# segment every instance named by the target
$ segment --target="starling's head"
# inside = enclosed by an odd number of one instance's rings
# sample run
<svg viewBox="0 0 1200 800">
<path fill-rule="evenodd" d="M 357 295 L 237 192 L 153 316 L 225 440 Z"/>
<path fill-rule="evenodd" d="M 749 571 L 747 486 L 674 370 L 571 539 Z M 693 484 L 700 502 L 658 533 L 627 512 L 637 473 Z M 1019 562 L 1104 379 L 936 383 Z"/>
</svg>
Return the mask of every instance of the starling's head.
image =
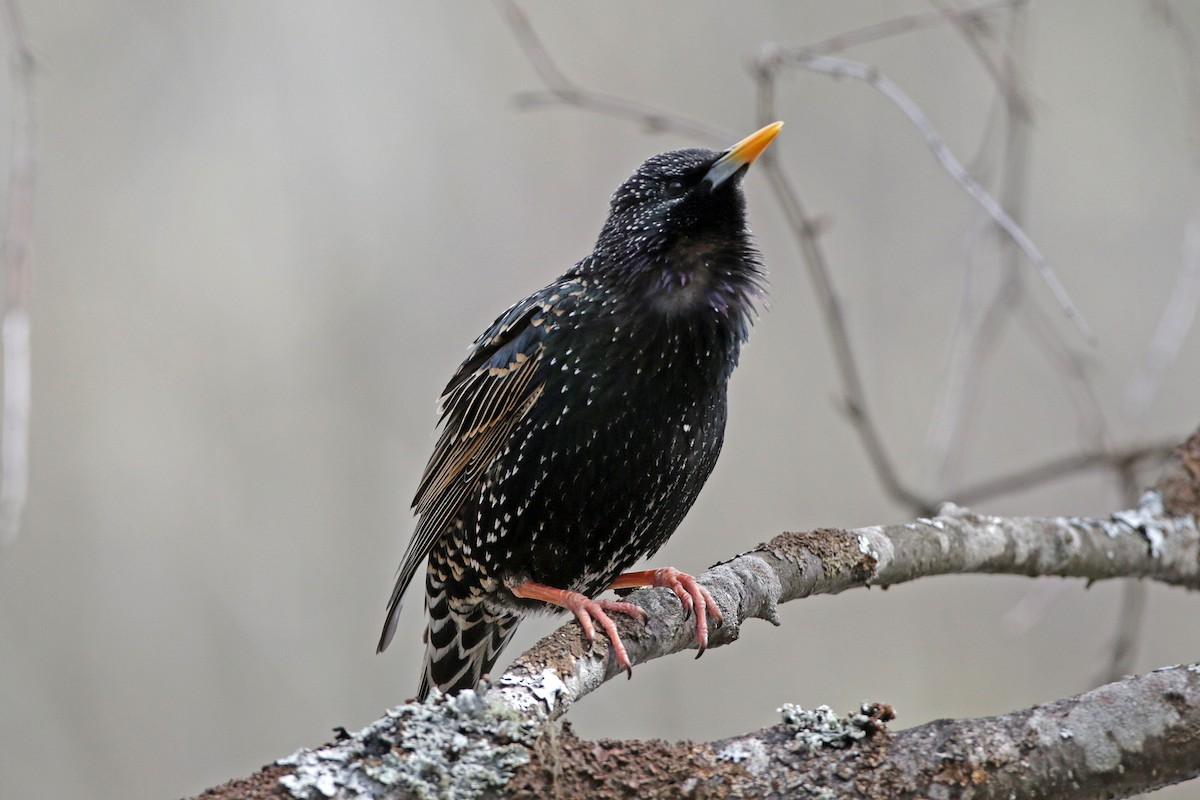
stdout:
<svg viewBox="0 0 1200 800">
<path fill-rule="evenodd" d="M 678 294 L 692 295 L 715 276 L 713 271 L 727 272 L 744 264 L 750 281 L 757 277 L 757 258 L 750 245 L 745 219 L 745 204 L 740 185 L 742 175 L 778 133 L 784 123 L 777 122 L 763 128 L 722 153 L 700 148 L 677 150 L 650 157 L 613 195 L 609 215 L 596 245 L 592 269 L 643 288 L 661 287 L 662 299 L 674 308 L 683 298 Z"/>
</svg>

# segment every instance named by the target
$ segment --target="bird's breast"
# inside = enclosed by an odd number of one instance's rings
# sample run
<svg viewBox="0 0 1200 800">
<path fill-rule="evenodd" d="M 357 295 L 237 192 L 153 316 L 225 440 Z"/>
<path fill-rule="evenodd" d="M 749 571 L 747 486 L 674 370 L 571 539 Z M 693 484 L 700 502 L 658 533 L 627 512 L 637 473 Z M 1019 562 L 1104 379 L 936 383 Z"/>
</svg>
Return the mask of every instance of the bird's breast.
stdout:
<svg viewBox="0 0 1200 800">
<path fill-rule="evenodd" d="M 677 245 L 658 267 L 658 280 L 652 283 L 648 296 L 653 310 L 659 313 L 674 316 L 698 310 L 706 311 L 724 302 L 717 296 L 717 264 L 718 254 L 715 246 L 702 240 Z"/>
</svg>

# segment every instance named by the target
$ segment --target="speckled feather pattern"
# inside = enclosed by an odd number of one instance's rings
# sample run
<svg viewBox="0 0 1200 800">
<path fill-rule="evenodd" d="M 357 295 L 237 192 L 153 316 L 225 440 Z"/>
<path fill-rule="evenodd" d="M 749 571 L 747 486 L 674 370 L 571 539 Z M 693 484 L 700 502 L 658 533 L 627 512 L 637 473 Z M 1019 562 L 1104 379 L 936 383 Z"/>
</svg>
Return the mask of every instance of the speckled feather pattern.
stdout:
<svg viewBox="0 0 1200 800">
<path fill-rule="evenodd" d="M 611 212 L 592 253 L 555 282 L 508 308 L 476 342 L 441 397 L 442 431 L 413 503 L 420 519 L 399 573 L 380 649 L 389 641 L 405 589 L 426 557 L 426 665 L 419 697 L 435 686 L 451 691 L 475 685 L 491 668 L 524 614 L 559 609 L 513 595 L 509 588 L 528 580 L 594 597 L 636 561 L 657 551 L 677 528 L 716 464 L 725 429 L 727 385 L 762 291 L 759 258 L 750 244 L 739 180 L 706 191 L 700 180 L 721 153 L 686 149 L 650 158 L 614 195 Z"/>
</svg>

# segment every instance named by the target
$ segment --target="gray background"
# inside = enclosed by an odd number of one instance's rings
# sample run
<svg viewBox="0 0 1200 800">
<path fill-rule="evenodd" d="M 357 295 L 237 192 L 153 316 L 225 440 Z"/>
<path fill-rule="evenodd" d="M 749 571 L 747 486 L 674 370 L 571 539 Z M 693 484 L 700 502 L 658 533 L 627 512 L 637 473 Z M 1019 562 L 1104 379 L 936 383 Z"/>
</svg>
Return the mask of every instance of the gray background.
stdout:
<svg viewBox="0 0 1200 800">
<path fill-rule="evenodd" d="M 473 2 L 25 2 L 38 73 L 40 144 L 34 321 L 33 470 L 26 529 L 0 556 L 0 784 L 6 797 L 160 798 L 189 794 L 328 737 L 331 726 L 360 727 L 414 691 L 420 656 L 420 604 L 409 603 L 392 650 L 378 658 L 373 649 L 395 567 L 411 527 L 408 502 L 433 440 L 434 398 L 471 340 L 505 305 L 553 278 L 589 249 L 613 189 L 647 155 L 693 142 L 570 109 L 517 110 L 512 96 L 540 85 L 494 8 Z M 1115 444 L 1182 436 L 1200 424 L 1200 336 L 1193 330 L 1148 412 L 1134 415 L 1122 401 L 1180 271 L 1185 227 L 1200 211 L 1195 128 L 1175 36 L 1138 1 L 1065 0 L 1038 4 L 1030 15 L 1023 65 L 1034 97 L 1027 227 L 1100 337 L 1086 349 L 1035 278 L 1026 282 L 1063 342 L 1083 352 Z M 737 646 L 645 664 L 571 712 L 581 735 L 713 738 L 772 724 L 783 701 L 846 711 L 865 699 L 894 703 L 903 727 L 938 717 L 997 713 L 1090 688 L 1106 663 L 1120 587 L 992 577 L 953 577 L 796 603 L 782 609 L 783 627 L 749 624 Z M 799 73 L 781 82 L 780 115 L 789 124 L 775 146 L 826 230 L 822 239 L 847 310 L 875 412 L 906 479 L 936 493 L 936 471 L 925 441 L 965 287 L 964 264 L 980 216 L 897 111 L 866 86 Z M 899 521 L 910 515 L 883 497 L 855 436 L 836 408 L 838 386 L 827 341 L 796 247 L 761 175 L 747 178 L 751 218 L 771 271 L 772 297 L 734 381 L 726 452 L 697 507 L 655 562 L 696 572 L 782 530 Z M 747 62 L 767 40 L 800 45 L 900 13 L 929 11 L 926 3 L 819 2 L 528 4 L 534 22 L 566 71 L 584 84 L 693 116 L 742 135 L 755 128 Z M 1005 331 L 988 366 L 956 482 L 991 476 L 1073 450 L 1090 440 L 1057 366 L 1019 322 Z M 960 36 L 944 26 L 855 49 L 846 55 L 877 64 L 914 96 L 965 162 L 991 119 L 992 86 Z M 1152 586 L 1138 671 L 1199 657 L 1196 597 Z M 990 502 L 980 510 L 1012 514 L 1105 513 L 1119 504 L 1112 479 L 1093 473 Z M 1021 631 L 1004 621 L 1031 601 L 1045 610 Z M 514 653 L 550 628 L 546 620 L 524 626 Z M 995 273 L 985 247 L 973 280 L 986 285 Z M 1200 8 L 1177 3 L 1193 33 L 1200 30 Z"/>
</svg>

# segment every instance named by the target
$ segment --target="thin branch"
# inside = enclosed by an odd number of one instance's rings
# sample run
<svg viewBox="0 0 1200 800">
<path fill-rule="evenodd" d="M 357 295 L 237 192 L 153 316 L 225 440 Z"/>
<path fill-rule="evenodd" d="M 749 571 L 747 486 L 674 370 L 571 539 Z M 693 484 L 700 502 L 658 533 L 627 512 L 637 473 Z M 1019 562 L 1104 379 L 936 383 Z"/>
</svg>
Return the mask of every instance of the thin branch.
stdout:
<svg viewBox="0 0 1200 800">
<path fill-rule="evenodd" d="M 920 513 L 933 513 L 934 503 L 903 485 L 869 413 L 862 381 L 850 341 L 841 303 L 835 292 L 824 255 L 818 241 L 818 224 L 808 216 L 798 194 L 778 162 L 778 144 L 763 154 L 755 168 L 765 174 L 797 239 L 832 343 L 834 359 L 843 387 L 843 408 L 863 442 L 869 458 L 887 493 L 899 503 Z M 633 121 L 651 130 L 669 130 L 720 146 L 732 141 L 737 137 L 698 122 L 634 102 L 579 87 L 562 72 L 535 33 L 526 14 L 514 0 L 495 0 L 518 43 L 549 91 L 542 93 L 526 93 L 520 96 L 525 105 L 554 102 Z M 759 89 L 759 115 L 771 112 L 774 78 L 760 70 L 756 76 Z"/>
<path fill-rule="evenodd" d="M 1144 414 L 1159 391 L 1165 371 L 1177 358 L 1185 337 L 1191 329 L 1200 303 L 1200 216 L 1194 210 L 1184 232 L 1180 269 L 1166 307 L 1140 368 L 1130 381 L 1125 394 L 1126 406 L 1136 414 Z M 1171 35 L 1180 64 L 1188 132 L 1194 165 L 1200 165 L 1200 45 L 1194 32 L 1169 0 L 1150 0 L 1149 6 Z"/>
<path fill-rule="evenodd" d="M 761 168 L 797 240 L 832 345 L 834 361 L 842 387 L 842 409 L 858 434 L 873 468 L 885 491 L 898 502 L 920 513 L 933 513 L 934 503 L 903 484 L 870 413 L 865 389 L 851 341 L 842 303 L 833 284 L 831 274 L 818 238 L 819 227 L 807 213 L 797 191 L 781 165 L 777 151 L 768 150 L 760 159 Z M 757 75 L 759 125 L 775 117 L 774 96 L 775 74 L 761 68 Z"/>
<path fill-rule="evenodd" d="M 1126 403 L 1137 414 L 1144 414 L 1158 392 L 1167 369 L 1175 362 L 1188 333 L 1192 328 L 1200 302 L 1200 214 L 1194 214 L 1186 227 L 1182 258 L 1175 285 L 1172 290 L 1156 331 L 1148 347 L 1140 369 L 1130 382 L 1126 391 Z"/>
<path fill-rule="evenodd" d="M 1108 447 L 1109 426 L 1106 420 L 1098 389 L 1089 375 L 1089 370 L 1094 362 L 1094 355 L 1072 348 L 1058 332 L 1050 315 L 1036 304 L 1027 300 L 1023 294 L 1016 306 L 1021 332 L 1039 345 L 1039 353 L 1056 367 L 1055 373 L 1066 389 L 1068 398 L 1076 409 L 1075 422 L 1078 428 L 1078 436 L 1088 448 L 1104 449 Z"/>
<path fill-rule="evenodd" d="M 1200 590 L 1200 537 L 1193 516 L 1172 517 L 1162 511 L 1162 497 L 1151 491 L 1137 509 L 1116 513 L 1107 519 L 1063 518 L 1011 518 L 977 515 L 953 506 L 940 516 L 904 524 L 848 530 L 824 529 L 806 533 L 785 533 L 743 555 L 708 570 L 699 578 L 717 600 L 725 623 L 710 634 L 710 648 L 733 643 L 746 619 L 761 618 L 778 624 L 777 605 L 814 594 L 835 594 L 851 588 L 885 587 L 937 574 L 996 574 L 1073 577 L 1094 581 L 1124 577 L 1141 577 Z M 603 636 L 589 646 L 574 622 L 551 634 L 517 659 L 496 682 L 491 692 L 519 713 L 551 720 L 561 717 L 570 706 L 611 679 L 626 674 L 611 655 Z M 634 593 L 625 598 L 648 611 L 649 622 L 618 621 L 618 627 L 632 663 L 637 664 L 695 647 L 693 622 L 686 620 L 678 600 L 667 590 L 649 589 Z"/>
<path fill-rule="evenodd" d="M 994 232 L 993 224 L 979 224 L 967 253 L 963 295 L 955 334 L 951 339 L 951 351 L 927 438 L 940 462 L 939 479 L 956 472 L 972 411 L 979 396 L 980 379 L 988 354 L 992 352 L 1003 326 L 1008 321 L 1008 309 L 1024 296 L 1018 253 L 1010 239 L 1004 239 L 1001 247 L 1002 275 L 994 298 L 983 315 L 979 315 L 972 302 L 971 288 L 975 264 L 973 250 L 982 240 L 983 231 Z M 1004 63 L 1005 74 L 994 77 L 999 95 L 1005 101 L 996 105 L 1004 120 L 1004 126 L 987 124 L 976 161 L 982 161 L 992 130 L 1003 127 L 1000 202 L 1018 224 L 1022 224 L 1028 165 L 1029 116 L 1013 113 L 1017 104 L 1008 96 L 1018 91 L 1022 94 L 1021 106 L 1028 108 L 1015 69 L 1015 59 L 1010 56 Z M 1013 13 L 1006 38 L 1009 54 L 1022 48 L 1026 4 L 1022 4 Z M 973 30 L 963 30 L 964 34 L 973 39 Z"/>
<path fill-rule="evenodd" d="M 1200 44 L 1191 28 L 1169 0 L 1149 0 L 1149 7 L 1158 17 L 1175 39 L 1176 50 L 1182 62 L 1182 74 L 1190 121 L 1189 132 L 1195 151 L 1193 155 L 1200 164 Z"/>
<path fill-rule="evenodd" d="M 523 9 L 514 0 L 495 0 L 495 5 L 503 15 L 515 38 L 540 79 L 547 86 L 548 92 L 528 92 L 517 95 L 518 103 L 526 107 L 560 103 L 586 108 L 604 114 L 637 122 L 652 132 L 673 131 L 715 145 L 727 144 L 739 137 L 681 115 L 672 114 L 651 106 L 583 88 L 572 81 L 561 71 L 536 33 Z"/>
<path fill-rule="evenodd" d="M 864 385 L 848 331 L 844 311 L 819 241 L 819 224 L 808 213 L 780 161 L 780 144 L 764 153 L 756 167 L 766 178 L 796 238 L 826 326 L 842 388 L 842 409 L 863 443 L 868 458 L 886 493 L 900 504 L 920 514 L 933 514 L 936 501 L 910 488 L 901 480 L 870 412 Z M 668 130 L 711 143 L 723 144 L 736 138 L 734 134 L 636 102 L 582 88 L 563 73 L 536 34 L 526 14 L 514 0 L 494 0 L 530 63 L 547 88 L 545 93 L 524 93 L 525 101 L 559 103 L 610 116 L 631 120 L 653 131 Z M 758 61 L 755 77 L 758 88 L 758 117 L 761 125 L 777 118 L 774 102 L 776 72 L 770 67 L 781 54 L 791 53 L 774 46 Z M 902 22 L 893 28 L 866 29 L 843 42 L 853 44 L 857 35 L 862 40 L 917 28 Z M 1014 473 L 1010 485 L 1023 488 L 1030 474 L 1041 474 L 1047 479 L 1055 476 L 1036 467 Z M 989 481 L 990 487 L 969 491 L 972 497 L 983 497 L 977 491 L 991 491 L 1006 484 L 1006 477 Z M 1084 463 L 1079 470 L 1100 465 L 1091 452 L 1079 457 Z M 922 25 L 936 18 L 955 19 L 954 14 L 923 15 Z M 829 39 L 812 47 L 836 48 L 844 43 Z M 797 58 L 805 55 L 804 51 L 795 51 Z M 980 5 L 980 14 L 990 9 Z"/>
<path fill-rule="evenodd" d="M 983 47 L 983 35 L 988 29 L 969 13 L 979 7 L 963 9 L 954 8 L 942 0 L 928 0 L 964 38 L 997 87 L 1004 99 L 1010 118 L 1027 124 L 1033 116 L 1030 105 L 1022 86 L 1016 60 L 1010 50 L 1005 50 L 1000 64 Z M 1011 4 L 1015 15 L 1019 17 L 1029 4 L 1024 0 L 1017 0 Z"/>
<path fill-rule="evenodd" d="M 1145 461 L 1163 463 L 1170 455 L 1173 447 L 1165 441 L 1116 451 L 1093 451 L 1064 456 L 993 479 L 956 489 L 947 490 L 947 496 L 956 502 L 969 505 L 975 504 L 1092 470 L 1120 470 L 1127 464 L 1133 466 Z"/>
<path fill-rule="evenodd" d="M 839 78 L 850 78 L 867 83 L 879 92 L 902 112 L 917 129 L 937 160 L 951 176 L 992 218 L 1019 247 L 1050 289 L 1063 311 L 1089 343 L 1095 343 L 1096 337 L 1035 244 L 1000 205 L 963 167 L 919 106 L 896 84 L 872 66 L 836 57 L 778 51 L 766 59 L 780 65 L 800 67 Z"/>
<path fill-rule="evenodd" d="M 30 320 L 29 311 L 32 277 L 31 255 L 34 223 L 34 203 L 36 178 L 35 157 L 36 137 L 33 80 L 33 58 L 27 43 L 23 22 L 17 0 L 4 0 L 4 11 L 9 38 L 11 73 L 14 88 L 13 133 L 7 221 L 4 253 L 5 287 L 4 310 L 0 331 L 4 363 L 3 421 L 0 430 L 0 546 L 11 543 L 17 535 L 27 495 L 29 466 L 28 459 L 31 391 Z"/>
<path fill-rule="evenodd" d="M 997 0 L 962 9 L 949 9 L 897 17 L 851 30 L 826 39 L 796 48 L 796 52 L 827 55 L 864 44 L 919 30 L 943 26 L 948 22 L 971 26 L 981 26 L 988 17 L 1023 4 L 1025 0 Z"/>
</svg>

